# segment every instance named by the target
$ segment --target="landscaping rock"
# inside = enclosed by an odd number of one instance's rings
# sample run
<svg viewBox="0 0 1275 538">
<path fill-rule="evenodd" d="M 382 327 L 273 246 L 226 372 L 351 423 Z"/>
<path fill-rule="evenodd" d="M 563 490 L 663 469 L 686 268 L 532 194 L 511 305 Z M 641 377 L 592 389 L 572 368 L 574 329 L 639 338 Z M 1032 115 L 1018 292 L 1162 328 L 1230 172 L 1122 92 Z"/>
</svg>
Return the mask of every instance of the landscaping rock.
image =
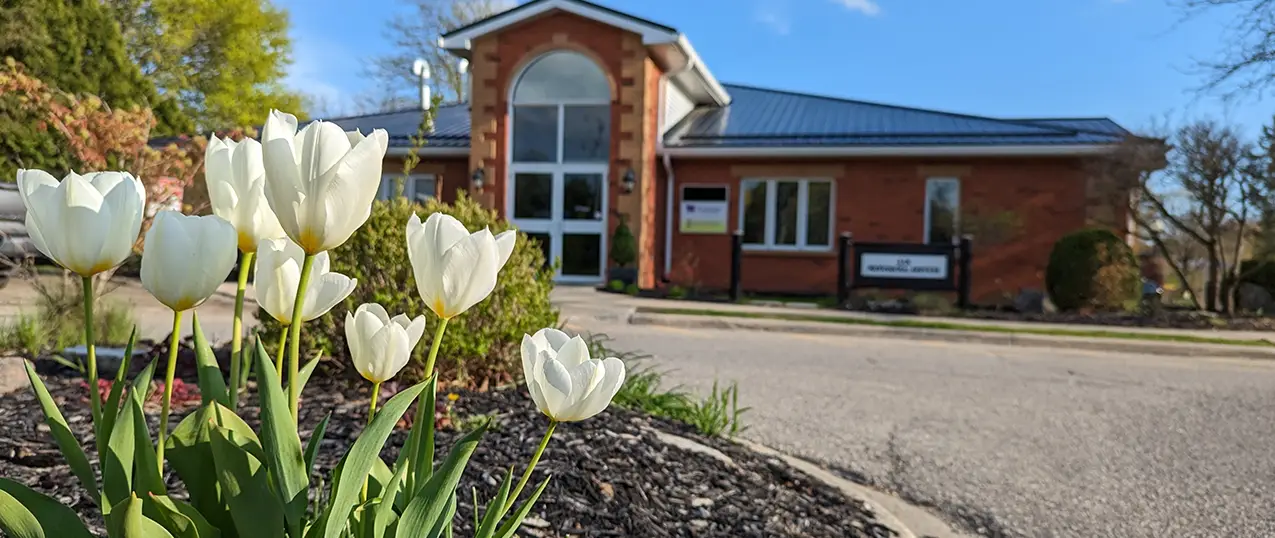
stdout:
<svg viewBox="0 0 1275 538">
<path fill-rule="evenodd" d="M 896 534 L 878 522 L 863 504 L 787 465 L 729 441 L 701 436 L 688 426 L 613 407 L 588 421 L 559 425 L 528 490 L 549 475 L 553 479 L 518 534 L 543 537 L 587 536 L 698 537 L 815 537 L 886 538 Z M 493 418 L 493 425 L 477 448 L 460 484 L 455 529 L 457 536 L 472 536 L 474 507 L 468 492 L 475 487 L 484 507 L 510 465 L 520 474 L 548 424 L 521 387 L 487 392 L 457 392 L 461 396 L 451 407 L 452 424 L 472 423 L 479 415 Z M 97 514 L 91 499 L 82 492 L 43 425 L 30 390 L 20 390 L 0 397 L 0 476 L 22 482 L 63 502 L 82 514 Z M 301 420 L 303 432 L 309 432 L 329 410 L 333 415 L 316 464 L 326 476 L 365 425 L 367 387 L 354 390 L 329 378 L 312 378 L 304 393 Z M 45 381 L 91 458 L 86 386 L 78 379 L 45 371 Z M 712 455 L 667 444 L 656 437 L 656 431 L 712 447 Z M 381 456 L 391 463 L 407 437 L 405 427 L 395 431 Z M 463 433 L 447 427 L 437 434 L 439 460 Z M 198 400 L 175 408 L 173 424 L 192 411 Z M 240 414 L 251 424 L 257 424 L 256 409 L 246 408 Z M 181 496 L 180 483 L 170 475 L 170 493 Z M 195 382 L 190 367 L 179 372 L 190 383 Z M 148 409 L 151 431 L 156 428 L 156 415 Z M 397 387 L 387 386 L 382 391 L 387 398 Z M 104 535 L 99 518 L 94 532 Z M 249 394 L 245 401 L 256 403 L 256 394 Z M 439 403 L 440 414 L 448 400 Z"/>
<path fill-rule="evenodd" d="M 1054 313 L 1056 309 L 1048 298 L 1044 291 L 1036 289 L 1023 289 L 1014 300 L 1013 306 L 1016 312 L 1027 314 L 1035 314 Z"/>
</svg>

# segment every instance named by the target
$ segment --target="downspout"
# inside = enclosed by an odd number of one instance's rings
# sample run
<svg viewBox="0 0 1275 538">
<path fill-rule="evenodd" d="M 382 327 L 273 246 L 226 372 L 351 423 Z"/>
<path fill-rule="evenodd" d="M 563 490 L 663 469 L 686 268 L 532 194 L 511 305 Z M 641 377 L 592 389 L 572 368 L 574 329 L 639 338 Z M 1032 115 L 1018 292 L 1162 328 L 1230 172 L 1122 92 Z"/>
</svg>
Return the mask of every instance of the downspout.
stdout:
<svg viewBox="0 0 1275 538">
<path fill-rule="evenodd" d="M 672 266 L 672 254 L 674 194 L 675 179 L 670 155 L 663 148 L 664 135 L 670 126 L 664 125 L 657 142 L 661 148 L 662 161 L 666 176 L 666 195 L 664 257 L 664 268 L 661 280 L 668 282 Z M 695 65 L 694 58 L 688 57 L 686 64 L 675 72 L 666 72 L 661 77 L 661 91 L 666 99 L 667 93 L 665 89 L 666 85 L 671 78 L 690 71 Z M 668 105 L 661 101 L 661 115 Z"/>
</svg>

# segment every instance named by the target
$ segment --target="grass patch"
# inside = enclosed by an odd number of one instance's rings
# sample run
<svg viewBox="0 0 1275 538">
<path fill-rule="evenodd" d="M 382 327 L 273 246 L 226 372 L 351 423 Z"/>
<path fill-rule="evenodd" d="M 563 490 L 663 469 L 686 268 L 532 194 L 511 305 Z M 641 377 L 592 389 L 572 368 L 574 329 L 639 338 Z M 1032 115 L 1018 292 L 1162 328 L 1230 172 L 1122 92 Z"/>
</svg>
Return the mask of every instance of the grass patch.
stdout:
<svg viewBox="0 0 1275 538">
<path fill-rule="evenodd" d="M 692 426 L 704 436 L 734 436 L 747 429 L 740 418 L 749 410 L 738 406 L 738 386 L 733 382 L 723 390 L 715 380 L 710 394 L 703 398 L 698 398 L 678 386 L 665 389 L 663 381 L 664 373 L 647 366 L 639 365 L 643 361 L 649 359 L 649 355 L 631 352 L 618 352 L 606 346 L 609 339 L 606 335 L 590 334 L 585 336 L 593 357 L 617 357 L 625 362 L 627 371 L 625 382 L 613 400 L 614 405 L 652 415 L 682 422 Z"/>
<path fill-rule="evenodd" d="M 1214 344 L 1256 347 L 1275 347 L 1275 343 L 1265 340 L 1248 340 L 1198 336 L 1186 334 L 1162 333 L 1151 333 L 1098 329 L 1068 329 L 1021 327 L 1013 327 L 998 325 L 917 320 L 886 320 L 806 314 L 716 310 L 710 309 L 643 308 L 638 310 L 645 313 L 796 321 L 804 321 L 850 325 L 960 331 L 1005 334 L 1020 334 L 1090 338 L 1102 338 L 1204 344 Z"/>
</svg>

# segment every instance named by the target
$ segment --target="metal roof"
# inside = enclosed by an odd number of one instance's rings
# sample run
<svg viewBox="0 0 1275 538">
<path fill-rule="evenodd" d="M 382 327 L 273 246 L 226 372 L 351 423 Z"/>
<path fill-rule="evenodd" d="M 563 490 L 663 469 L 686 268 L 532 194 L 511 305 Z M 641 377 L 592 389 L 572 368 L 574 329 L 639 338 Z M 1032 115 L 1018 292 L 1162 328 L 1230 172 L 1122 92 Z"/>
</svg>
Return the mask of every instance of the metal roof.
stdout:
<svg viewBox="0 0 1275 538">
<path fill-rule="evenodd" d="M 1115 144 L 1130 133 L 1108 118 L 1059 118 L 999 119 L 823 96 L 727 84 L 734 101 L 726 107 L 699 107 L 686 116 L 665 136 L 665 146 L 671 148 L 731 147 L 798 148 L 825 146 L 981 146 L 1092 145 Z M 415 135 L 422 113 L 414 109 L 403 111 L 330 120 L 349 130 L 382 128 L 389 132 L 392 146 L 410 146 L 409 137 Z M 469 107 L 463 103 L 440 107 L 427 147 L 463 148 L 469 145 L 470 119 Z"/>
</svg>

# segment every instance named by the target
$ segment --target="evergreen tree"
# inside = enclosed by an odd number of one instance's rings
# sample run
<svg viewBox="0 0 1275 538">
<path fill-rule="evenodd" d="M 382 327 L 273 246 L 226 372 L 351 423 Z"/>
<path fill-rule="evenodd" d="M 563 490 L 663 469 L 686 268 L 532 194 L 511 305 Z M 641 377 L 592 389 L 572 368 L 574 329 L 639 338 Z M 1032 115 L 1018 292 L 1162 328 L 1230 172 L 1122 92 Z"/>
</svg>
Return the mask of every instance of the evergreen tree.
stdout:
<svg viewBox="0 0 1275 538">
<path fill-rule="evenodd" d="M 128 56 L 118 25 L 98 0 L 0 0 L 0 58 L 11 57 L 25 66 L 28 73 L 68 93 L 96 95 L 114 108 L 139 106 L 152 108 L 157 118 L 156 135 L 185 133 L 193 130 L 193 125 L 172 100 L 161 96 Z"/>
</svg>

